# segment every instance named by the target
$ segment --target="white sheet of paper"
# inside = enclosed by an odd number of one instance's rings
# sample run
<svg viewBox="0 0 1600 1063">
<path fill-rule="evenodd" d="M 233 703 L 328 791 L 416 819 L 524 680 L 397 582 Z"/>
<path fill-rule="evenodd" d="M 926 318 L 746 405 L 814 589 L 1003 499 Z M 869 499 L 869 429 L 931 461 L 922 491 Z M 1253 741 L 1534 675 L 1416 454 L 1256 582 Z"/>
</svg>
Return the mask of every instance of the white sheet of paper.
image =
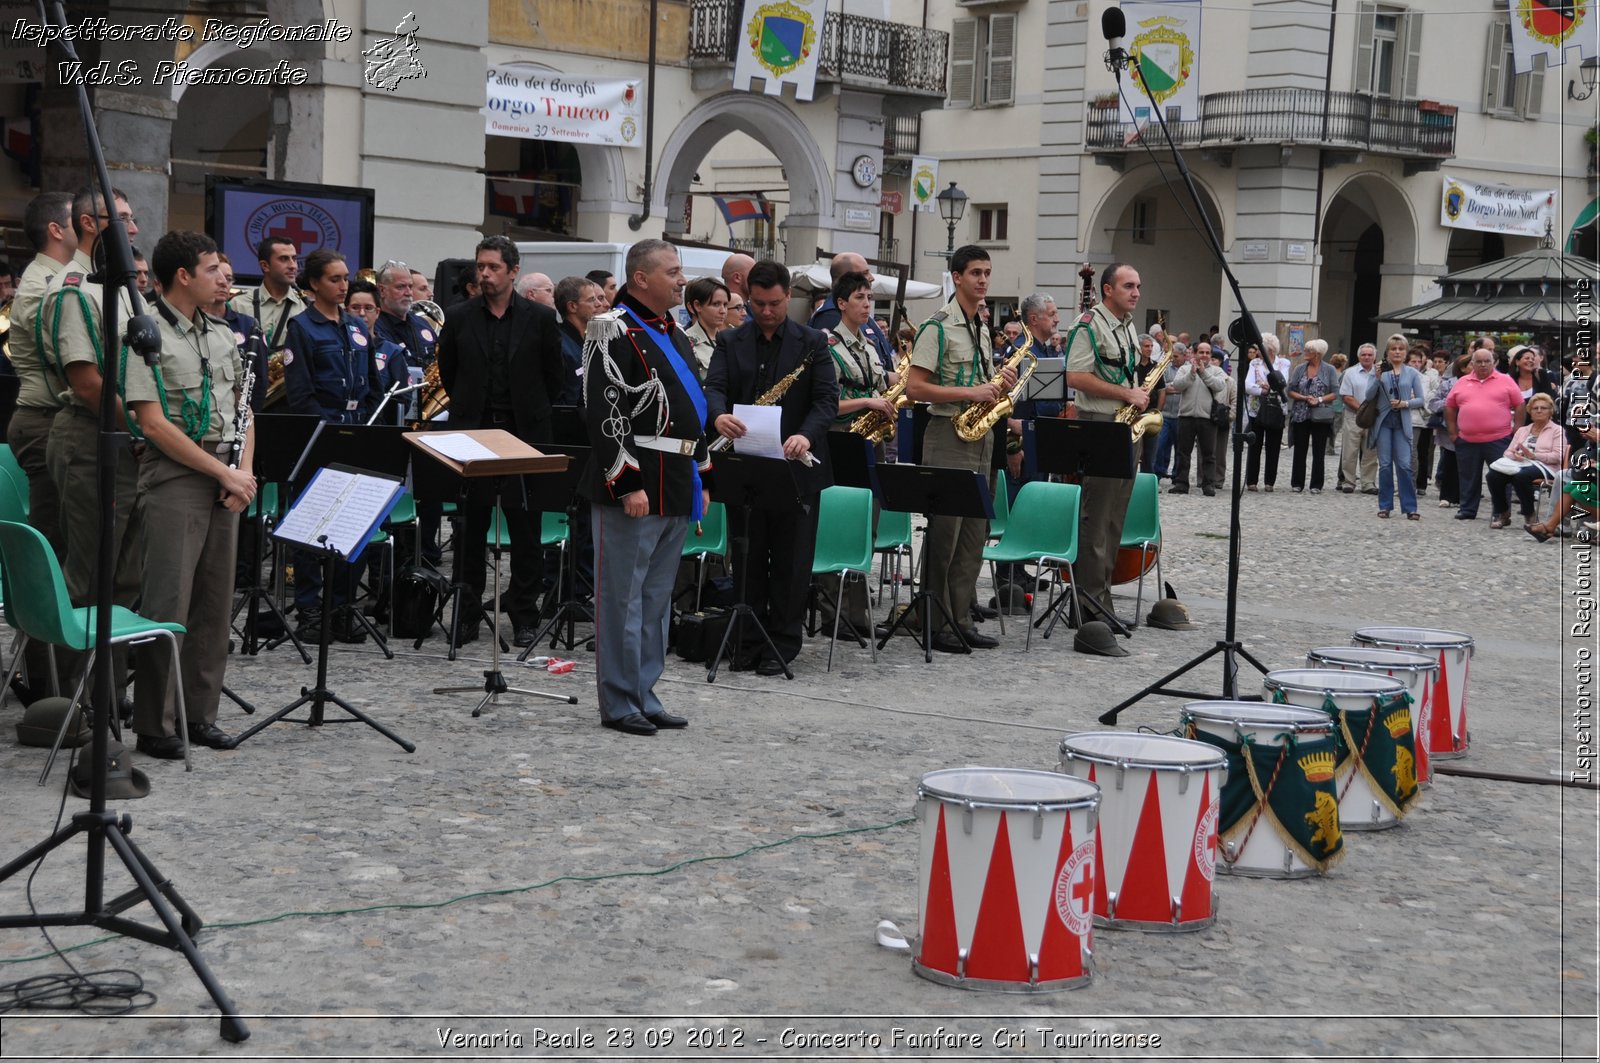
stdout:
<svg viewBox="0 0 1600 1063">
<path fill-rule="evenodd" d="M 431 449 L 447 457 L 460 462 L 496 458 L 495 452 L 465 433 L 427 433 L 420 436 L 420 441 Z"/>
<path fill-rule="evenodd" d="M 732 414 L 746 426 L 746 432 L 744 436 L 734 440 L 734 452 L 740 454 L 784 460 L 783 441 L 781 430 L 781 408 L 775 405 L 765 406 L 735 404 Z"/>
<path fill-rule="evenodd" d="M 321 536 L 326 536 L 328 545 L 347 558 L 361 546 L 400 487 L 397 482 L 331 469 L 323 469 L 287 515 L 277 531 L 283 537 L 309 545 L 317 545 Z"/>
</svg>

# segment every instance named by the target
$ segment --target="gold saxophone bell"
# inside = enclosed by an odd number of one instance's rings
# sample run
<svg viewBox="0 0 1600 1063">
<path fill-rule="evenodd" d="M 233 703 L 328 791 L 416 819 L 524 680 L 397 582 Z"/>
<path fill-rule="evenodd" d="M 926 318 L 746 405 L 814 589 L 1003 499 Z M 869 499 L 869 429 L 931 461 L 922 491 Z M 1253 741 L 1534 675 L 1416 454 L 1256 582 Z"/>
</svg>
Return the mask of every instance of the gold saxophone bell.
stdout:
<svg viewBox="0 0 1600 1063">
<path fill-rule="evenodd" d="M 1037 357 L 1031 352 L 1031 344 L 1012 355 L 988 382 L 999 387 L 1006 367 L 1016 370 L 1026 361 L 1010 391 L 994 402 L 973 403 L 953 418 L 953 427 L 959 437 L 968 443 L 976 443 L 989 434 L 1000 421 L 1008 418 L 1024 393 L 1026 383 L 1037 369 Z"/>
<path fill-rule="evenodd" d="M 448 409 L 450 404 L 449 396 L 442 385 L 439 366 L 437 359 L 424 370 L 423 383 L 419 391 L 418 410 L 419 423 L 433 420 Z"/>
<path fill-rule="evenodd" d="M 899 411 L 909 408 L 914 404 L 907 394 L 907 380 L 912 354 L 908 349 L 894 368 L 899 380 L 884 393 L 883 398 L 893 405 L 895 413 L 891 415 L 870 409 L 863 412 L 850 422 L 849 431 L 862 436 L 875 444 L 882 444 L 895 436 Z"/>
<path fill-rule="evenodd" d="M 262 407 L 270 407 L 284 400 L 286 391 L 284 352 L 280 350 L 271 354 L 268 359 L 267 368 L 267 390 Z"/>
</svg>

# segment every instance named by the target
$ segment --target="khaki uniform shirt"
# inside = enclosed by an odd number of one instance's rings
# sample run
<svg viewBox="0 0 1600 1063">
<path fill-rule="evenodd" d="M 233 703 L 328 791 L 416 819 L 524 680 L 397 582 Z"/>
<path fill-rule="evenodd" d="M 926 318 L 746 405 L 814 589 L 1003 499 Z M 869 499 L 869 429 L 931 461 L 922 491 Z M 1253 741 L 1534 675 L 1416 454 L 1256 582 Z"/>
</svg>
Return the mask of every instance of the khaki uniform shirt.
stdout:
<svg viewBox="0 0 1600 1063">
<path fill-rule="evenodd" d="M 39 253 L 22 273 L 11 308 L 10 357 L 19 380 L 18 407 L 57 410 L 62 404 L 58 394 L 67 386 L 51 360 L 48 371 L 40 360 L 40 350 L 35 343 L 36 324 L 47 337 L 52 315 L 42 315 L 43 302 L 51 280 L 64 268 L 60 262 Z"/>
<path fill-rule="evenodd" d="M 237 408 L 236 389 L 242 377 L 242 363 L 231 331 L 224 322 L 200 312 L 193 322 L 179 317 L 172 322 L 162 310 L 172 311 L 170 307 L 156 307 L 162 343 L 160 362 L 161 383 L 165 391 L 165 410 L 168 420 L 187 433 L 184 412 L 186 399 L 197 412 L 209 388 L 211 405 L 207 422 L 199 444 L 209 450 L 234 439 Z M 154 370 L 139 360 L 130 360 L 124 401 L 161 403 Z"/>
<path fill-rule="evenodd" d="M 307 306 L 304 297 L 292 285 L 283 299 L 274 299 L 263 285 L 241 293 L 229 302 L 228 306 L 236 312 L 254 317 L 271 352 L 281 351 L 287 341 L 289 320 L 305 310 Z"/>
<path fill-rule="evenodd" d="M 1110 383 L 1126 387 L 1135 386 L 1134 368 L 1140 354 L 1130 318 L 1118 321 L 1102 303 L 1094 306 L 1071 325 L 1066 353 L 1066 369 L 1068 373 L 1091 373 Z M 1082 413 L 1113 414 L 1124 405 L 1123 400 L 1095 396 L 1079 388 L 1075 403 Z"/>
<path fill-rule="evenodd" d="M 911 366 L 924 368 L 933 374 L 933 383 L 947 387 L 974 387 L 988 382 L 993 374 L 991 338 L 987 327 L 980 321 L 968 319 L 955 299 L 920 326 L 914 343 Z M 931 404 L 930 413 L 935 416 L 953 417 L 960 413 L 966 404 L 957 402 Z"/>
<path fill-rule="evenodd" d="M 876 349 L 868 345 L 866 341 L 840 323 L 825 332 L 829 339 L 829 350 L 837 370 L 841 400 L 875 397 L 883 394 L 887 387 L 887 376 L 880 363 Z M 838 415 L 836 425 L 847 425 L 859 416 L 861 411 Z"/>
<path fill-rule="evenodd" d="M 58 360 L 64 371 L 75 363 L 89 363 L 104 372 L 98 351 L 103 340 L 102 285 L 87 278 L 94 270 L 92 260 L 80 249 L 69 264 L 51 280 L 40 312 L 47 315 L 43 336 L 47 360 L 54 366 Z M 118 335 L 123 333 L 133 310 L 125 289 L 119 289 L 120 307 L 118 318 Z M 60 399 L 65 404 L 88 409 L 64 381 Z M 120 341 L 114 355 L 120 381 L 123 367 Z M 58 336 L 55 314 L 60 311 Z M 139 360 L 130 357 L 129 367 Z"/>
</svg>

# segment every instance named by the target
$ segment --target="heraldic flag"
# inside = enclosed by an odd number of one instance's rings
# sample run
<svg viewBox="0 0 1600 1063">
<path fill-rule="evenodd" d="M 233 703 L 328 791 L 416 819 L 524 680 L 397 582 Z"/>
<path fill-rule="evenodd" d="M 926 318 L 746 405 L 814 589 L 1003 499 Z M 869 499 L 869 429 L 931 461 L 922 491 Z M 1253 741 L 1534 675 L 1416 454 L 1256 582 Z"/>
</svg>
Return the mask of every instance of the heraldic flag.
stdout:
<svg viewBox="0 0 1600 1063">
<path fill-rule="evenodd" d="M 713 200 L 729 225 L 742 221 L 757 220 L 770 220 L 771 216 L 769 205 L 762 196 L 757 194 L 737 196 L 712 196 Z"/>
<path fill-rule="evenodd" d="M 794 84 L 796 100 L 808 101 L 813 99 L 819 54 L 820 21 L 825 15 L 825 0 L 745 0 L 737 31 L 733 88 L 750 92 L 753 79 L 762 78 L 766 95 L 781 95 L 783 84 Z"/>
<path fill-rule="evenodd" d="M 1576 48 L 1581 59 L 1595 58 L 1600 52 L 1592 8 L 1595 0 L 1510 0 L 1511 28 L 1514 68 L 1518 74 L 1531 72 L 1535 56 L 1544 55 L 1546 67 L 1565 64 L 1567 48 Z"/>
</svg>

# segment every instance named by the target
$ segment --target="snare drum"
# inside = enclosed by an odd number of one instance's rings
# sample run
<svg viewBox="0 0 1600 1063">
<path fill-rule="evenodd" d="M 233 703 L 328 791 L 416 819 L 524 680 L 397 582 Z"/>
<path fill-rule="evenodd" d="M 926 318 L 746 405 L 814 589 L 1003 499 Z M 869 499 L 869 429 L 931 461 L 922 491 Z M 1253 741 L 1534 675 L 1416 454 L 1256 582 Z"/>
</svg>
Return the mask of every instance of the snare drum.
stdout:
<svg viewBox="0 0 1600 1063">
<path fill-rule="evenodd" d="M 1371 673 L 1315 669 L 1293 669 L 1269 672 L 1262 681 L 1266 695 L 1308 708 L 1327 709 L 1331 700 L 1337 751 L 1336 784 L 1339 795 L 1340 826 L 1343 831 L 1383 830 L 1397 826 L 1418 792 L 1410 712 L 1404 703 L 1405 687 L 1399 680 Z"/>
<path fill-rule="evenodd" d="M 1332 720 L 1324 711 L 1256 702 L 1208 701 L 1185 704 L 1180 719 L 1184 735 L 1220 748 L 1227 757 L 1228 778 L 1221 794 L 1218 829 L 1220 843 L 1218 871 L 1241 876 L 1290 879 L 1325 873 L 1343 851 L 1337 796 L 1333 781 L 1336 757 Z"/>
<path fill-rule="evenodd" d="M 1059 744 L 1062 771 L 1100 786 L 1101 798 L 1095 841 L 1096 867 L 1095 922 L 1108 927 L 1163 931 L 1199 930 L 1214 923 L 1216 907 L 1212 891 L 1216 855 L 1218 803 L 1226 769 L 1226 758 L 1211 745 L 1166 735 L 1122 732 L 1087 732 L 1068 735 Z"/>
<path fill-rule="evenodd" d="M 1306 655 L 1310 667 L 1352 671 L 1364 671 L 1384 675 L 1402 682 L 1412 701 L 1410 708 L 1418 785 L 1423 788 L 1431 788 L 1431 762 L 1424 737 L 1428 733 L 1429 715 L 1433 684 L 1439 672 L 1439 665 L 1430 657 L 1403 651 L 1363 646 L 1329 646 L 1311 649 Z"/>
<path fill-rule="evenodd" d="M 1100 794 L 1094 785 L 1054 772 L 968 766 L 928 773 L 919 783 L 916 813 L 921 822 L 918 938 L 912 969 L 924 978 L 961 988 L 1033 993 L 1085 985 L 1091 978 L 1092 898 L 1095 890 L 1094 833 Z"/>
<path fill-rule="evenodd" d="M 1453 759 L 1465 756 L 1470 744 L 1467 714 L 1467 692 L 1469 664 L 1474 648 L 1474 640 L 1467 634 L 1446 630 L 1397 627 L 1368 627 L 1353 632 L 1353 643 L 1409 651 L 1438 660 L 1439 674 L 1433 684 L 1426 743 L 1429 755 L 1435 759 Z"/>
</svg>

